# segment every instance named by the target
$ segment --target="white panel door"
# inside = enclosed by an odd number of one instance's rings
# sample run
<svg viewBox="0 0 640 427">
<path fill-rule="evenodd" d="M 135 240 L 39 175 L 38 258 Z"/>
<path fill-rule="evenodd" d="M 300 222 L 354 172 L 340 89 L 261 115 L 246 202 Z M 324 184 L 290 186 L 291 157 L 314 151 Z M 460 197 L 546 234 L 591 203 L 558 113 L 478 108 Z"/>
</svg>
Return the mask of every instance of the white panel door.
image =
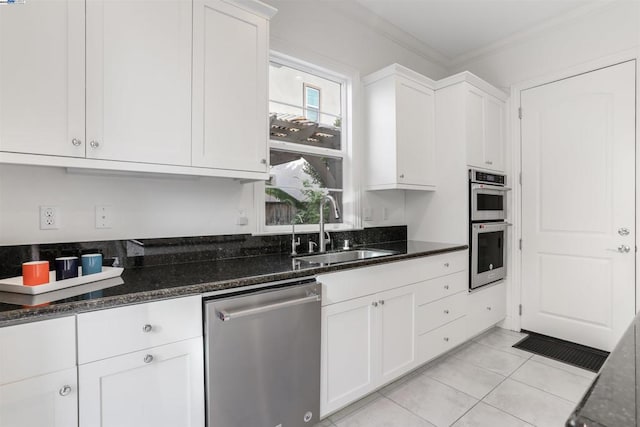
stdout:
<svg viewBox="0 0 640 427">
<path fill-rule="evenodd" d="M 396 103 L 397 163 L 398 182 L 403 184 L 422 185 L 435 185 L 435 104 L 434 91 L 404 78 L 398 78 L 396 85 Z"/>
<path fill-rule="evenodd" d="M 193 94 L 193 166 L 259 172 L 267 172 L 268 111 L 268 21 L 239 7 L 221 0 L 194 0 L 194 71 Z"/>
<path fill-rule="evenodd" d="M 21 5 L 0 7 L 0 151 L 79 157 L 85 157 L 84 53 L 85 3 L 80 0 L 62 0 L 58 1 L 34 0 Z"/>
<path fill-rule="evenodd" d="M 374 352 L 380 354 L 378 371 L 380 376 L 379 383 L 383 384 L 395 378 L 414 367 L 416 358 L 415 341 L 415 294 L 413 286 L 407 286 L 381 293 L 376 295 L 378 305 L 376 309 L 377 313 L 376 317 L 380 336 L 378 341 L 380 349 Z"/>
<path fill-rule="evenodd" d="M 52 427 L 72 427 L 78 425 L 78 399 L 77 372 L 75 367 L 69 369 L 0 386 L 0 426 L 39 427 L 47 426 Z"/>
<path fill-rule="evenodd" d="M 191 165 L 191 100 L 192 4 L 189 0 L 92 0 L 87 2 L 87 148 L 87 158 L 176 165 Z"/>
<path fill-rule="evenodd" d="M 605 350 L 611 350 L 634 317 L 635 309 L 635 185 L 635 62 L 631 61 L 523 91 L 520 98 L 523 111 L 522 128 L 522 301 L 523 307 L 522 328 Z"/>
<path fill-rule="evenodd" d="M 321 412 L 322 416 L 351 402 L 362 396 L 374 388 L 374 374 L 373 369 L 374 357 L 374 321 L 375 309 L 372 303 L 377 301 L 373 295 L 359 298 L 323 307 L 322 312 L 322 341 Z"/>
<path fill-rule="evenodd" d="M 78 375 L 80 392 L 79 399 L 79 419 L 81 427 L 202 427 L 204 423 L 204 402 L 203 343 L 200 337 L 94 362 L 79 366 Z"/>
</svg>

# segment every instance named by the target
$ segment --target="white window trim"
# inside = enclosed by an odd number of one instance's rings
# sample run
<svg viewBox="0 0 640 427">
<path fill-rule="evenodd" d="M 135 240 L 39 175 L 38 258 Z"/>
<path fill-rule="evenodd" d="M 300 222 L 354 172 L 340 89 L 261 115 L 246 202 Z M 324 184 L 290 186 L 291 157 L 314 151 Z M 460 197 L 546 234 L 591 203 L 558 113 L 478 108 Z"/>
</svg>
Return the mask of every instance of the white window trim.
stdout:
<svg viewBox="0 0 640 427">
<path fill-rule="evenodd" d="M 359 162 L 354 161 L 354 149 L 356 145 L 354 139 L 354 129 L 358 124 L 353 115 L 353 100 L 360 84 L 359 74 L 352 70 L 347 70 L 343 67 L 331 65 L 336 71 L 325 68 L 326 61 L 312 57 L 313 63 L 278 52 L 271 51 L 269 60 L 342 83 L 342 104 L 345 108 L 342 112 L 341 152 L 343 153 L 343 199 L 342 214 L 343 222 L 336 224 L 331 223 L 325 224 L 325 231 L 341 231 L 362 229 L 361 210 L 361 194 L 359 166 Z M 253 185 L 256 226 L 254 235 L 285 234 L 291 232 L 291 225 L 280 225 L 266 226 L 265 221 L 265 182 L 257 182 Z M 336 150 L 304 146 L 303 151 L 311 153 L 335 157 Z M 319 232 L 319 224 L 296 224 L 296 231 L 303 232 Z M 269 148 L 274 147 L 285 149 L 292 144 L 291 150 L 300 151 L 300 145 L 277 141 L 270 142 Z"/>
</svg>

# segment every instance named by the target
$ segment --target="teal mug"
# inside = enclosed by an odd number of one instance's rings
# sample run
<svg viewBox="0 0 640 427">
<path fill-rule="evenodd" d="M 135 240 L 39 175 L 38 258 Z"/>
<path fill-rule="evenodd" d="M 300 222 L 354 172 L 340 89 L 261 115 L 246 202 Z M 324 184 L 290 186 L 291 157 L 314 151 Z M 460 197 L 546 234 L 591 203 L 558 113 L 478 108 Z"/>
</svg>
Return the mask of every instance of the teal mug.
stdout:
<svg viewBox="0 0 640 427">
<path fill-rule="evenodd" d="M 84 276 L 98 273 L 102 272 L 102 254 L 86 254 L 81 256 L 82 275 Z"/>
</svg>

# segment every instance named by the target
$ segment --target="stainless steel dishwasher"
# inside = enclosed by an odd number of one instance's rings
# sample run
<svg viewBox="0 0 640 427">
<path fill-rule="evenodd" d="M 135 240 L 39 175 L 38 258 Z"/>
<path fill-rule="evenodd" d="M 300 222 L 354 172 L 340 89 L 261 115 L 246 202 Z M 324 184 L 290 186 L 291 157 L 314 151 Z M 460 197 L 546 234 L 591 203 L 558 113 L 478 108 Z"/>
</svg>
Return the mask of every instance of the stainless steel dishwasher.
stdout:
<svg viewBox="0 0 640 427">
<path fill-rule="evenodd" d="M 207 427 L 290 427 L 313 426 L 319 421 L 321 320 L 321 285 L 312 278 L 300 280 L 272 283 L 242 292 L 206 295 L 204 303 L 205 321 L 205 347 L 207 403 Z"/>
</svg>

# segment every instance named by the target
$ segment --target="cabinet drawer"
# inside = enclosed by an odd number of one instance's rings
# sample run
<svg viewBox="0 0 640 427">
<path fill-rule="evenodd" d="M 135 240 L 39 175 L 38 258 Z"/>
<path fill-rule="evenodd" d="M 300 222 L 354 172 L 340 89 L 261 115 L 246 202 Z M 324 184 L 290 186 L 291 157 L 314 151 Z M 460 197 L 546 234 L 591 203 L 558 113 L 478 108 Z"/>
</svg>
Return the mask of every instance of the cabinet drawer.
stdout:
<svg viewBox="0 0 640 427">
<path fill-rule="evenodd" d="M 53 372 L 75 367 L 76 363 L 75 350 L 75 317 L 70 317 L 61 318 L 0 328 L 0 385 Z"/>
<path fill-rule="evenodd" d="M 468 289 L 468 275 L 466 270 L 460 272 L 421 282 L 417 284 L 418 289 L 416 293 L 416 300 L 418 305 L 422 305 L 439 299 L 453 295 Z"/>
<path fill-rule="evenodd" d="M 503 282 L 487 288 L 477 290 L 469 295 L 469 329 L 472 336 L 490 327 L 504 319 L 506 315 L 506 290 L 505 283 Z"/>
<path fill-rule="evenodd" d="M 323 284 L 323 306 L 351 299 L 386 291 L 391 289 L 424 281 L 453 273 L 466 271 L 468 260 L 468 252 L 465 250 L 395 262 L 320 275 L 317 280 Z M 456 292 L 452 292 L 431 298 L 431 300 L 446 296 Z M 426 303 L 430 300 L 424 300 L 419 303 Z M 461 274 L 466 278 L 466 272 Z"/>
<path fill-rule="evenodd" d="M 465 316 L 425 334 L 419 336 L 417 345 L 418 349 L 418 363 L 424 363 L 437 357 L 465 341 L 467 339 L 466 324 L 466 316 Z"/>
<path fill-rule="evenodd" d="M 467 307 L 468 297 L 467 292 L 463 291 L 456 294 L 431 303 L 422 305 L 417 308 L 416 315 L 416 331 L 419 336 L 465 315 Z"/>
<path fill-rule="evenodd" d="M 202 312 L 200 296 L 189 297 L 98 311 L 78 315 L 78 363 L 81 364 L 113 356 L 195 337 L 202 336 Z"/>
</svg>

